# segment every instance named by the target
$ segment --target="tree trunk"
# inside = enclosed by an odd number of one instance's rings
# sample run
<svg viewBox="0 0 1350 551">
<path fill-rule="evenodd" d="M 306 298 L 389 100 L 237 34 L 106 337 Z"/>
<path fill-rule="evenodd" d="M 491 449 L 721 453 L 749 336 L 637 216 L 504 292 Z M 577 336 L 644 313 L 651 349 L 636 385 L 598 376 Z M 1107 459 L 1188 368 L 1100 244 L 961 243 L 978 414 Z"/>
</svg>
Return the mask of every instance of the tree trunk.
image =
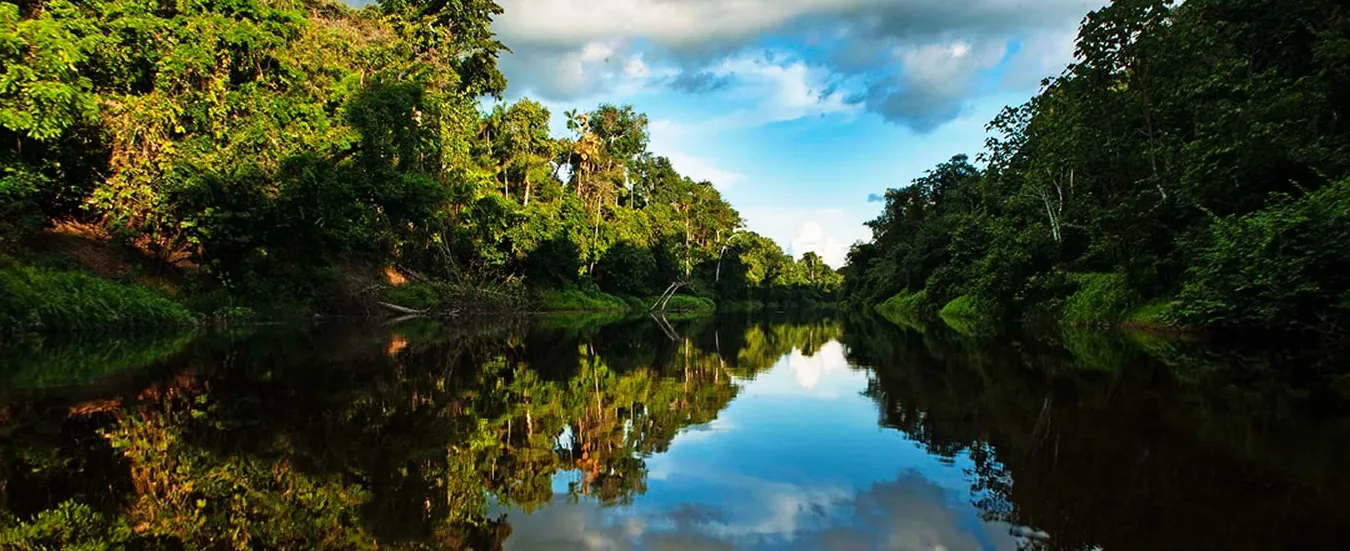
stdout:
<svg viewBox="0 0 1350 551">
<path fill-rule="evenodd" d="M 588 266 L 587 270 L 590 275 L 594 276 L 594 268 L 597 258 L 596 250 L 598 243 L 598 226 L 600 221 L 601 201 L 601 197 L 596 197 L 595 204 L 595 215 L 593 225 L 593 234 L 591 248 L 591 260 Z"/>
<path fill-rule="evenodd" d="M 525 182 L 524 199 L 523 206 L 528 207 L 529 202 L 531 193 L 531 184 L 527 175 Z"/>
<path fill-rule="evenodd" d="M 691 270 L 690 263 L 690 242 L 691 238 L 690 233 L 690 222 L 687 209 L 686 208 L 685 233 L 685 238 L 686 252 L 684 262 L 684 273 L 685 279 L 689 279 Z"/>
</svg>

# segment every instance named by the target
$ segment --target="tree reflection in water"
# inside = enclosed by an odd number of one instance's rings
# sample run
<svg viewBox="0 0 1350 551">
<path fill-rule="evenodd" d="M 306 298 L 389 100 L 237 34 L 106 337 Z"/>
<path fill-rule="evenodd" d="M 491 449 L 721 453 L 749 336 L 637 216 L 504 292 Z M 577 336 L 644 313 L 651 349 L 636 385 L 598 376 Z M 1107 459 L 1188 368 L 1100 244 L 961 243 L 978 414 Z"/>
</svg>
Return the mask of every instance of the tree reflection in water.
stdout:
<svg viewBox="0 0 1350 551">
<path fill-rule="evenodd" d="M 614 322 L 587 318 L 507 320 L 458 327 L 420 321 L 393 326 L 260 329 L 191 340 L 155 340 L 155 353 L 128 353 L 153 367 L 58 390 L 23 389 L 22 381 L 62 380 L 60 357 L 87 358 L 79 353 L 45 355 L 42 376 L 13 381 L 0 411 L 0 548 L 281 548 L 501 548 L 513 529 L 496 504 L 529 514 L 561 499 L 591 508 L 625 504 L 647 491 L 649 459 L 668 450 L 682 429 L 710 424 L 751 379 L 796 349 L 808 356 L 834 340 L 844 344 L 851 366 L 868 374 L 866 394 L 878 404 L 881 424 L 899 429 L 935 456 L 970 458 L 971 496 L 986 519 L 1014 525 L 1021 546 L 1059 549 L 1271 548 L 1322 542 L 1348 523 L 1344 398 L 1309 357 L 1215 355 L 1195 346 L 1152 340 L 1125 342 L 1093 333 L 982 341 L 930 328 L 920 335 L 869 319 L 757 320 L 723 317 L 672 322 L 674 335 L 649 319 Z M 906 478 L 857 495 L 857 515 L 873 516 L 926 486 Z M 102 373 L 72 360 L 73 373 Z"/>
</svg>

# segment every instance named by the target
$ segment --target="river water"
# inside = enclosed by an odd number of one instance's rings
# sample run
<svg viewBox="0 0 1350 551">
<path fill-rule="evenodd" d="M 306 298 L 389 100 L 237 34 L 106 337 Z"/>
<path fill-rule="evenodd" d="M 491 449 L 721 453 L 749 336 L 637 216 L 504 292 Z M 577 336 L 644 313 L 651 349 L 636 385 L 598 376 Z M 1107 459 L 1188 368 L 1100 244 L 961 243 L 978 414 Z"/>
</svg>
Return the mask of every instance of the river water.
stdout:
<svg viewBox="0 0 1350 551">
<path fill-rule="evenodd" d="M 1187 343 L 1135 335 L 1080 333 L 972 335 L 940 327 L 904 328 L 870 317 L 770 317 L 675 320 L 554 317 L 453 323 L 329 324 L 310 327 L 260 327 L 208 334 L 142 335 L 81 341 L 26 341 L 0 350 L 0 548 L 339 549 L 677 550 L 748 549 L 914 550 L 1021 549 L 1249 549 L 1340 548 L 1350 519 L 1350 418 L 1345 414 L 1350 382 L 1338 357 L 1323 350 Z"/>
</svg>

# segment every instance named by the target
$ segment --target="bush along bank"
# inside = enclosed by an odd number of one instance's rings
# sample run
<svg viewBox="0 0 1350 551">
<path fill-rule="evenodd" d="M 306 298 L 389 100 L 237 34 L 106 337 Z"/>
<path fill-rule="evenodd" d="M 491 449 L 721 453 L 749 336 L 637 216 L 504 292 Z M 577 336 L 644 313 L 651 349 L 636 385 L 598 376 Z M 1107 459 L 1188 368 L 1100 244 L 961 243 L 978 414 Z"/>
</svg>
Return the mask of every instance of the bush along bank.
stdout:
<svg viewBox="0 0 1350 551">
<path fill-rule="evenodd" d="M 156 291 L 140 285 L 115 282 L 77 271 L 27 267 L 0 268 L 0 330 L 13 333 L 56 331 L 91 331 L 183 326 L 194 324 L 196 317 L 186 307 Z"/>
</svg>

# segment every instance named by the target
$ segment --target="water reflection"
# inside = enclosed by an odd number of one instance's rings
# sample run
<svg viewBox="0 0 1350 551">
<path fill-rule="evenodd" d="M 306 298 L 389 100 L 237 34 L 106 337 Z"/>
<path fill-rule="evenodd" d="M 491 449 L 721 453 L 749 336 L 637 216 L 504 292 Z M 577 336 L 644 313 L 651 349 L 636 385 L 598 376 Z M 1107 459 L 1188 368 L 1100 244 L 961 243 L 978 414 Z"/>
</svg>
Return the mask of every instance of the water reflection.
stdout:
<svg viewBox="0 0 1350 551">
<path fill-rule="evenodd" d="M 869 319 L 754 320 L 743 318 L 683 320 L 665 327 L 648 319 L 620 321 L 584 318 L 515 320 L 450 326 L 421 321 L 383 327 L 337 326 L 256 329 L 200 338 L 160 337 L 112 368 L 76 346 L 58 354 L 7 354 L 0 403 L 0 548 L 141 547 L 145 548 L 792 549 L 1049 549 L 1270 548 L 1326 543 L 1348 524 L 1345 401 L 1325 357 L 1233 350 L 1223 354 L 1181 343 L 1079 334 L 991 339 L 932 329 L 919 333 Z"/>
<path fill-rule="evenodd" d="M 964 464 L 925 454 L 902 433 L 878 428 L 876 403 L 862 394 L 869 376 L 847 364 L 837 327 L 813 326 L 767 369 L 738 380 L 739 394 L 713 421 L 691 427 L 675 437 L 666 453 L 649 458 L 647 491 L 625 507 L 599 507 L 593 503 L 558 501 L 528 516 L 509 511 L 513 532 L 506 549 L 937 549 L 1015 549 L 1008 525 L 982 522 L 970 498 L 962 469 Z"/>
</svg>

